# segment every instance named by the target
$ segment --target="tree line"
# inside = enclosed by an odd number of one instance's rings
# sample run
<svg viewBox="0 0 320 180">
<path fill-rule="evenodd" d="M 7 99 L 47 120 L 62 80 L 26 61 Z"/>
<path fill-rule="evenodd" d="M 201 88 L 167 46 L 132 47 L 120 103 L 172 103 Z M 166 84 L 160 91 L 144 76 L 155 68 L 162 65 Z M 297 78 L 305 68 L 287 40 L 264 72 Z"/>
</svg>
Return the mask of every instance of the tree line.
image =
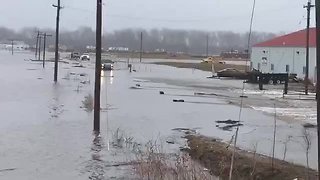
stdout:
<svg viewBox="0 0 320 180">
<path fill-rule="evenodd" d="M 183 52 L 193 54 L 202 55 L 206 54 L 207 42 L 208 37 L 209 51 L 210 54 L 218 54 L 222 51 L 237 50 L 243 51 L 247 49 L 248 43 L 248 33 L 240 33 L 229 31 L 220 31 L 210 32 L 194 30 L 155 29 L 147 30 L 139 29 L 125 29 L 103 34 L 103 48 L 114 47 L 127 47 L 133 51 L 138 51 L 140 47 L 140 34 L 143 33 L 143 46 L 144 51 L 153 51 L 157 49 L 163 49 L 169 52 Z M 60 34 L 60 44 L 67 46 L 69 50 L 85 51 L 87 46 L 95 46 L 95 31 L 88 27 L 81 27 L 76 30 L 63 30 Z M 34 46 L 36 42 L 37 28 L 26 28 L 16 31 L 4 27 L 0 27 L 0 41 L 5 41 L 11 39 L 19 41 L 23 41 L 31 46 Z M 251 38 L 251 43 L 252 45 L 256 43 L 261 42 L 276 36 L 274 33 L 260 32 L 253 32 Z M 41 29 L 40 31 L 54 35 L 55 33 L 53 29 Z M 48 45 L 54 45 L 54 36 L 48 39 Z"/>
</svg>

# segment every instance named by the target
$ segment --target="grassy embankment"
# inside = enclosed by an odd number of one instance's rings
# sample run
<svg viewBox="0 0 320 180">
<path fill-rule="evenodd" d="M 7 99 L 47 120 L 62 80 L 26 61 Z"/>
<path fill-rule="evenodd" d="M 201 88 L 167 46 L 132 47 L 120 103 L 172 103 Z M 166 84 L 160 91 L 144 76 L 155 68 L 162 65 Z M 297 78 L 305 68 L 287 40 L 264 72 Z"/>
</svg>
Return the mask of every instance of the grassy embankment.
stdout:
<svg viewBox="0 0 320 180">
<path fill-rule="evenodd" d="M 307 172 L 309 172 L 309 179 L 317 179 L 317 172 L 311 169 L 307 170 L 305 167 L 296 165 L 280 160 L 275 160 L 273 170 L 271 167 L 271 158 L 261 155 L 254 153 L 255 152 L 250 153 L 246 151 L 238 150 L 237 151 L 235 158 L 234 170 L 233 175 L 233 179 L 238 180 L 248 180 L 252 179 L 271 180 L 292 180 L 296 178 L 301 179 L 307 179 L 308 175 Z M 229 175 L 230 165 L 233 148 L 230 148 L 228 144 L 223 143 L 215 139 L 194 135 L 186 135 L 190 149 L 186 150 L 193 159 L 201 163 L 205 167 L 209 169 L 211 173 L 219 177 L 223 180 L 228 179 Z"/>
</svg>

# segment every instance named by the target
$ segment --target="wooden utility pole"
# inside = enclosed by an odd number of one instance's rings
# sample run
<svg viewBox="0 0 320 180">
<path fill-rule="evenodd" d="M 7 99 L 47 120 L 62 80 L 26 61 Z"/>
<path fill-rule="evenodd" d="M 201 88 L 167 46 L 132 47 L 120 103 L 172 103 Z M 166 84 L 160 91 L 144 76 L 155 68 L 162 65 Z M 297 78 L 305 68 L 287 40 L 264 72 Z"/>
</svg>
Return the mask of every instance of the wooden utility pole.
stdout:
<svg viewBox="0 0 320 180">
<path fill-rule="evenodd" d="M 310 12 L 312 7 L 314 7 L 314 5 L 311 5 L 311 0 L 309 0 L 307 5 L 303 7 L 307 9 L 307 21 L 306 38 L 306 64 L 305 81 L 305 94 L 308 95 L 309 78 L 309 46 L 310 30 L 309 32 L 310 26 Z"/>
<path fill-rule="evenodd" d="M 39 62 L 41 60 L 40 55 L 41 57 L 41 45 L 42 37 L 40 33 L 39 36 L 39 40 L 38 53 L 39 51 L 38 58 Z"/>
<path fill-rule="evenodd" d="M 206 39 L 206 56 L 208 59 L 209 53 L 209 34 L 207 34 Z"/>
<path fill-rule="evenodd" d="M 316 54 L 317 58 L 316 62 L 317 80 L 316 86 L 317 92 L 317 123 L 318 141 L 318 171 L 320 171 L 320 138 L 319 140 L 320 134 L 320 40 L 319 42 L 320 36 L 320 0 L 315 0 L 316 14 L 316 37 L 317 41 Z M 320 180 L 320 176 L 318 176 L 318 179 Z"/>
<path fill-rule="evenodd" d="M 102 41 L 102 0 L 97 0 L 97 4 L 96 21 L 96 60 L 95 79 L 95 83 L 94 102 L 94 130 L 95 132 L 99 132 L 100 130 L 100 102 L 101 82 L 101 61 Z"/>
<path fill-rule="evenodd" d="M 46 41 L 47 37 L 51 37 L 53 35 L 47 35 L 49 34 L 45 33 L 43 35 L 44 40 L 43 51 L 43 68 L 45 68 L 45 64 L 46 54 Z"/>
<path fill-rule="evenodd" d="M 246 61 L 246 66 L 248 67 L 247 71 L 249 72 L 251 69 L 250 65 L 251 63 L 248 65 L 248 61 L 250 61 L 251 57 L 251 50 L 250 52 L 251 47 L 251 43 L 252 29 L 254 17 L 256 4 L 256 0 L 253 0 L 252 15 L 251 13 L 250 25 L 248 37 L 247 49 L 248 57 Z"/>
<path fill-rule="evenodd" d="M 58 5 L 53 5 L 53 7 L 57 8 L 56 26 L 56 33 L 55 50 L 55 58 L 54 75 L 54 82 L 57 82 L 58 76 L 58 69 L 59 53 L 59 27 L 60 15 L 60 11 L 62 7 L 61 6 L 60 0 L 58 0 Z"/>
<path fill-rule="evenodd" d="M 37 32 L 37 37 L 35 51 L 35 60 L 37 58 L 38 48 L 39 40 L 39 36 L 40 32 L 38 30 Z"/>
<path fill-rule="evenodd" d="M 46 39 L 47 35 L 48 34 L 44 33 L 44 39 L 43 52 L 43 68 L 45 68 L 45 58 L 46 44 Z"/>
<path fill-rule="evenodd" d="M 14 40 L 11 40 L 11 52 L 13 56 L 14 53 Z"/>
<path fill-rule="evenodd" d="M 142 58 L 143 48 L 143 34 L 141 31 L 140 40 L 140 64 L 142 62 Z"/>
</svg>

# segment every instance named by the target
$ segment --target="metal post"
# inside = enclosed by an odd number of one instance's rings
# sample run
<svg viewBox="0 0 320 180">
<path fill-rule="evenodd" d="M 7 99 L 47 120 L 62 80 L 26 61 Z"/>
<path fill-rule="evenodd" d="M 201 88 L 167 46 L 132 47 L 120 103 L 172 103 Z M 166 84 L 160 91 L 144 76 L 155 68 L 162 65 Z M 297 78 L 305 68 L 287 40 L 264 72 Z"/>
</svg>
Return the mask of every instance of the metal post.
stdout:
<svg viewBox="0 0 320 180">
<path fill-rule="evenodd" d="M 101 59 L 102 39 L 102 0 L 97 0 L 96 29 L 96 65 L 95 76 L 95 80 L 94 109 L 94 130 L 95 132 L 99 132 L 100 130 L 100 102 L 101 82 Z"/>
<path fill-rule="evenodd" d="M 320 90 L 320 51 L 320 40 L 319 42 L 320 36 L 320 0 L 315 0 L 316 14 L 316 35 L 317 43 L 316 54 L 317 58 L 316 62 L 317 72 L 317 82 L 316 86 L 317 90 L 317 123 L 318 141 L 318 172 L 320 169 L 320 138 L 319 140 L 320 132 L 320 94 L 319 96 Z M 318 179 L 320 180 L 320 176 L 318 176 Z"/>
<path fill-rule="evenodd" d="M 309 44 L 310 30 L 309 32 L 310 26 L 310 11 L 313 6 L 314 8 L 314 5 L 311 5 L 311 1 L 309 0 L 307 6 L 304 6 L 304 8 L 307 8 L 307 20 L 306 37 L 306 66 L 305 83 L 305 94 L 308 95 L 309 78 Z"/>
<path fill-rule="evenodd" d="M 57 82 L 58 74 L 58 69 L 59 53 L 59 27 L 60 15 L 60 11 L 62 7 L 61 8 L 60 0 L 58 0 L 58 5 L 53 5 L 53 7 L 57 8 L 56 26 L 56 33 L 55 50 L 55 58 L 54 75 L 54 82 Z"/>
<path fill-rule="evenodd" d="M 143 49 L 142 51 L 143 47 L 143 34 L 141 31 L 140 40 L 140 62 L 142 62 L 142 53 Z"/>
</svg>

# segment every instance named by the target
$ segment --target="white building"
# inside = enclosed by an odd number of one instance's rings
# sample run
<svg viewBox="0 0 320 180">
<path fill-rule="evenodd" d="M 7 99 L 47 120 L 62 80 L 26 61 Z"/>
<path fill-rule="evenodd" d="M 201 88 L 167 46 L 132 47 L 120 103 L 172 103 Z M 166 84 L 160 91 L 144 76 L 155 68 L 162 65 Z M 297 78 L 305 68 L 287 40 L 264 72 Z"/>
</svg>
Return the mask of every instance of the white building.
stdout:
<svg viewBox="0 0 320 180">
<path fill-rule="evenodd" d="M 282 36 L 254 45 L 252 49 L 251 60 L 251 67 L 264 73 L 284 73 L 297 74 L 298 78 L 304 78 L 306 69 L 306 30 L 302 30 L 293 33 Z M 309 68 L 309 77 L 311 81 L 316 81 L 316 28 L 310 28 L 310 46 L 309 53 L 310 51 Z"/>
</svg>

